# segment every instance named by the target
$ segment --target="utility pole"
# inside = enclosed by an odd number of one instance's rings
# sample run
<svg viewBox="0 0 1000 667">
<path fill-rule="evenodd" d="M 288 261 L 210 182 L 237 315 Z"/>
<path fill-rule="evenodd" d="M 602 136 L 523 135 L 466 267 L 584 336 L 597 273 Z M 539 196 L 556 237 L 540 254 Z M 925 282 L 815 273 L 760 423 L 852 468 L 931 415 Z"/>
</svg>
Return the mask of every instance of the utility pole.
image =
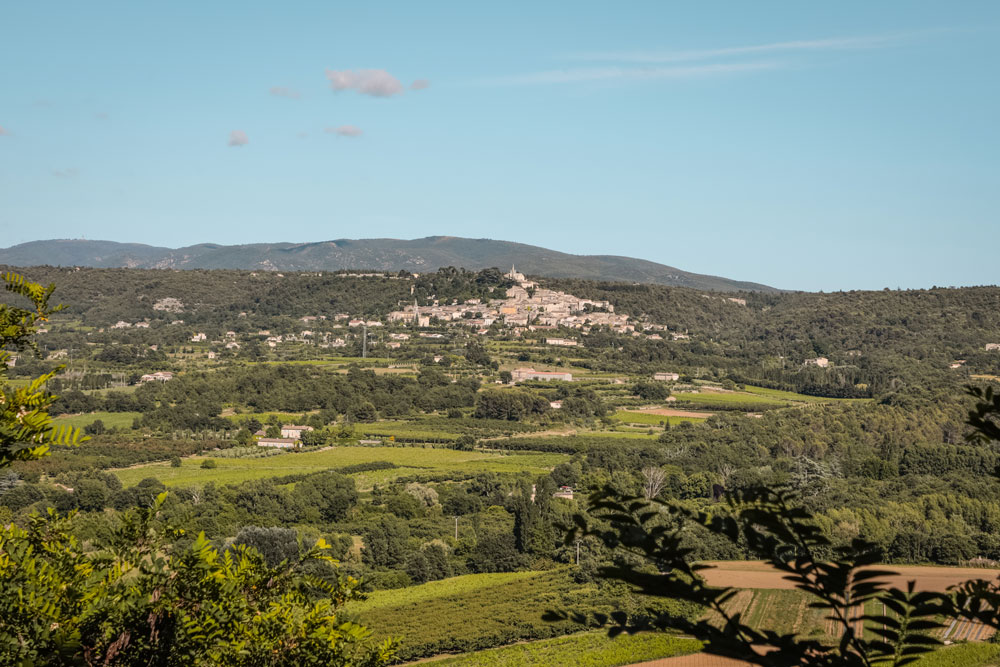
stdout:
<svg viewBox="0 0 1000 667">
<path fill-rule="evenodd" d="M 367 353 L 367 325 L 363 325 L 363 352 L 362 357 L 366 359 Z"/>
<path fill-rule="evenodd" d="M 456 514 L 456 516 L 454 516 L 455 523 L 455 527 L 454 532 L 456 542 L 458 539 L 458 522 L 459 518 Z"/>
<path fill-rule="evenodd" d="M 580 558 L 580 549 L 581 541 L 582 540 L 579 539 L 575 540 L 576 550 L 576 565 L 579 566 Z"/>
</svg>

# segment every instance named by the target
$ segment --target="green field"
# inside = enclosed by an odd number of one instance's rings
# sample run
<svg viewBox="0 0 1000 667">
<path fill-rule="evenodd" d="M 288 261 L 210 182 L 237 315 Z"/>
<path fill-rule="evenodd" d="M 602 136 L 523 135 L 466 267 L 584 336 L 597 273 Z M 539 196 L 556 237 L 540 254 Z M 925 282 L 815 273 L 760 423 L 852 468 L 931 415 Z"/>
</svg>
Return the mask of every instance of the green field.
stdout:
<svg viewBox="0 0 1000 667">
<path fill-rule="evenodd" d="M 677 404 L 691 403 L 703 405 L 736 406 L 751 406 L 757 405 L 778 406 L 786 406 L 791 405 L 791 400 L 763 394 L 735 391 L 701 391 L 696 393 L 692 392 L 678 392 L 673 394 Z"/>
<path fill-rule="evenodd" d="M 568 609 L 611 612 L 619 600 L 614 596 L 600 591 L 596 585 L 576 583 L 567 567 L 554 570 L 506 575 L 473 575 L 452 578 L 403 590 L 379 593 L 369 605 L 357 612 L 361 622 L 373 629 L 376 638 L 396 637 L 401 639 L 400 659 L 411 660 L 447 653 L 467 653 L 527 641 L 565 636 L 578 632 L 581 627 L 572 621 L 545 622 L 542 616 L 550 609 Z"/>
<path fill-rule="evenodd" d="M 446 596 L 468 594 L 483 589 L 546 575 L 545 571 L 521 571 L 519 572 L 472 574 L 458 576 L 405 588 L 379 591 L 369 594 L 367 600 L 350 603 L 348 609 L 354 612 L 361 612 L 380 608 L 419 603 Z"/>
<path fill-rule="evenodd" d="M 692 422 L 696 423 L 704 421 L 708 417 L 702 418 L 666 416 L 649 413 L 620 410 L 611 415 L 613 419 L 626 423 L 645 424 L 653 426 L 658 426 L 661 422 L 665 422 L 674 425 L 684 422 Z"/>
<path fill-rule="evenodd" d="M 1000 667 L 1000 644 L 990 643 L 966 643 L 941 648 L 917 660 L 914 664 L 921 667 Z"/>
<path fill-rule="evenodd" d="M 467 667 L 504 667 L 512 665 L 531 667 L 544 667 L 554 665 L 576 665 L 582 667 L 615 667 L 632 663 L 695 653 L 701 648 L 701 643 L 693 639 L 679 637 L 663 633 L 646 633 L 609 639 L 605 633 L 598 631 L 578 634 L 526 643 L 457 656 L 433 662 L 434 665 L 451 665 Z"/>
<path fill-rule="evenodd" d="M 813 396 L 786 391 L 765 388 L 746 385 L 745 392 L 757 396 L 775 399 L 781 401 L 786 401 L 812 403 L 853 402 L 864 402 L 872 399 L 854 399 L 832 398 Z"/>
<path fill-rule="evenodd" d="M 67 425 L 78 428 L 82 428 L 93 423 L 94 421 L 99 419 L 103 422 L 106 429 L 114 428 L 121 429 L 131 429 L 134 420 L 142 415 L 137 412 L 95 412 L 82 414 L 61 416 L 54 418 L 55 425 Z"/>
<path fill-rule="evenodd" d="M 372 483 L 381 483 L 400 476 L 424 473 L 527 472 L 542 474 L 569 457 L 561 454 L 528 452 L 509 455 L 471 451 L 414 447 L 373 447 L 339 446 L 319 451 L 253 459 L 234 459 L 216 458 L 217 468 L 204 470 L 200 465 L 207 456 L 190 457 L 183 459 L 181 467 L 175 468 L 165 462 L 113 471 L 125 486 L 132 486 L 144 478 L 155 477 L 168 486 L 236 483 L 252 479 L 308 473 L 362 463 L 385 461 L 395 464 L 401 468 L 360 473 L 355 476 L 360 489 L 370 488 Z"/>
</svg>

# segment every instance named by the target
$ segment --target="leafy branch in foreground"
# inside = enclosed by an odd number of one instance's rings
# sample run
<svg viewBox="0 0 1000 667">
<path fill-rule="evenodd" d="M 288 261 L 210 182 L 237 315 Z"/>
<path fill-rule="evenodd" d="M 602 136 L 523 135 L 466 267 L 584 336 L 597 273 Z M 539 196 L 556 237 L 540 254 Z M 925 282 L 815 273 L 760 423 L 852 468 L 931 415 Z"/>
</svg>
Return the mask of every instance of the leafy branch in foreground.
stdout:
<svg viewBox="0 0 1000 667">
<path fill-rule="evenodd" d="M 583 536 L 595 537 L 609 547 L 637 557 L 645 566 L 613 565 L 600 568 L 599 575 L 628 584 L 644 595 L 686 600 L 706 607 L 722 622 L 657 616 L 632 621 L 622 614 L 596 621 L 611 625 L 610 634 L 672 628 L 703 640 L 707 652 L 741 658 L 758 665 L 906 665 L 938 643 L 929 633 L 941 625 L 933 619 L 946 608 L 941 595 L 889 588 L 884 578 L 894 573 L 873 567 L 880 555 L 871 545 L 857 539 L 851 546 L 833 550 L 833 559 L 823 559 L 820 554 L 831 552 L 829 542 L 819 531 L 808 512 L 795 504 L 793 496 L 785 490 L 759 488 L 729 495 L 724 512 L 693 512 L 673 503 L 621 495 L 607 489 L 591 496 L 591 514 L 597 521 L 594 525 L 583 515 L 574 516 L 576 527 L 568 533 L 568 541 Z M 698 573 L 707 567 L 690 561 L 691 550 L 683 546 L 684 534 L 695 524 L 761 555 L 790 582 L 813 598 L 811 607 L 826 610 L 828 619 L 840 629 L 838 642 L 825 642 L 767 629 L 754 629 L 726 604 L 738 590 L 708 586 Z M 863 613 L 876 600 L 894 613 L 876 616 Z M 858 628 L 866 623 L 874 638 L 867 637 Z"/>
<path fill-rule="evenodd" d="M 842 665 L 863 667 L 910 664 L 940 643 L 931 633 L 942 626 L 941 618 L 967 618 L 1000 630 L 1000 581 L 968 580 L 946 594 L 916 591 L 912 580 L 904 590 L 889 586 L 886 578 L 897 573 L 876 567 L 882 555 L 875 546 L 858 538 L 846 547 L 833 548 L 789 490 L 760 487 L 727 495 L 726 503 L 710 512 L 691 511 L 675 503 L 618 494 L 609 487 L 590 496 L 590 515 L 576 514 L 566 537 L 567 544 L 586 535 L 595 538 L 622 556 L 615 564 L 599 568 L 600 576 L 625 583 L 647 596 L 685 600 L 701 605 L 719 620 L 692 620 L 664 615 L 631 619 L 621 613 L 595 619 L 613 635 L 656 629 L 679 629 L 704 642 L 706 652 L 736 657 L 757 665 Z M 832 642 L 750 627 L 727 603 L 738 589 L 709 587 L 699 574 L 706 566 L 692 562 L 692 550 L 684 546 L 685 531 L 696 525 L 764 559 L 798 589 L 812 596 L 811 608 L 824 610 L 837 631 Z M 968 392 L 979 400 L 967 423 L 975 430 L 970 440 L 988 442 L 1000 440 L 1000 394 L 970 386 Z M 553 620 L 569 617 L 584 623 L 588 618 L 558 610 L 548 615 Z M 864 612 L 882 607 L 881 615 Z"/>
<path fill-rule="evenodd" d="M 79 430 L 67 426 L 59 427 L 54 425 L 48 411 L 56 397 L 45 390 L 46 383 L 62 370 L 62 366 L 35 379 L 23 387 L 15 388 L 5 381 L 8 364 L 13 358 L 12 351 L 28 351 L 38 355 L 38 349 L 31 337 L 36 333 L 38 323 L 47 321 L 52 314 L 61 310 L 64 306 L 52 306 L 48 303 L 56 286 L 44 286 L 29 281 L 17 273 L 8 272 L 1 276 L 6 290 L 30 302 L 30 308 L 21 307 L 0 303 L 0 469 L 18 460 L 32 460 L 45 456 L 50 445 L 74 445 L 84 440 Z"/>
<path fill-rule="evenodd" d="M 269 567 L 257 550 L 243 546 L 220 554 L 201 533 L 190 547 L 174 552 L 167 538 L 184 532 L 158 526 L 157 517 L 168 495 L 163 492 L 150 507 L 124 515 L 111 540 L 85 548 L 69 533 L 72 517 L 60 517 L 52 509 L 46 517 L 34 516 L 26 530 L 13 525 L 0 529 L 0 664 L 130 666 L 134 665 L 317 666 L 379 666 L 393 659 L 394 643 L 371 644 L 367 628 L 338 618 L 338 608 L 347 600 L 359 598 L 357 579 L 341 576 L 329 566 L 327 576 L 316 575 L 315 561 L 336 565 L 322 539 L 300 559 Z"/>
</svg>

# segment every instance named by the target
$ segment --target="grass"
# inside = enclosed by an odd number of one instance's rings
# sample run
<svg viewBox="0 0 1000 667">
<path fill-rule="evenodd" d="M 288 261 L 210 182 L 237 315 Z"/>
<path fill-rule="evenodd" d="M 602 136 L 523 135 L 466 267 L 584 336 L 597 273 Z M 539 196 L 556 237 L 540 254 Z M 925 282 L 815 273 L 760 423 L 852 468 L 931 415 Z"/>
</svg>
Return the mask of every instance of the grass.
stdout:
<svg viewBox="0 0 1000 667">
<path fill-rule="evenodd" d="M 677 637 L 663 633 L 645 633 L 611 639 L 603 632 L 589 632 L 482 651 L 434 661 L 434 665 L 453 665 L 467 667 L 499 667 L 513 665 L 542 667 L 552 665 L 576 665 L 582 667 L 615 667 L 632 663 L 695 653 L 702 647 L 701 643 L 695 639 Z"/>
<path fill-rule="evenodd" d="M 200 464 L 207 456 L 185 458 L 181 467 L 175 468 L 163 463 L 123 469 L 114 471 L 125 486 L 130 486 L 147 477 L 155 477 L 168 486 L 199 486 L 209 482 L 220 484 L 241 482 L 247 480 L 314 472 L 351 465 L 376 461 L 387 461 L 395 464 L 401 468 L 358 473 L 355 477 L 361 489 L 369 488 L 372 483 L 380 483 L 402 476 L 424 473 L 531 472 L 537 474 L 546 472 L 568 457 L 561 454 L 528 452 L 508 455 L 470 451 L 413 447 L 373 447 L 337 446 L 325 450 L 254 459 L 232 459 L 216 458 L 217 469 L 201 469 Z"/>
<path fill-rule="evenodd" d="M 654 426 L 658 426 L 661 422 L 665 422 L 674 425 L 684 422 L 700 422 L 705 421 L 705 418 L 667 416 L 650 413 L 619 410 L 612 415 L 613 419 L 626 423 L 646 424 Z"/>
<path fill-rule="evenodd" d="M 546 575 L 541 571 L 523 571 L 519 572 L 472 574 L 458 576 L 399 589 L 377 591 L 368 595 L 367 600 L 349 603 L 348 610 L 354 612 L 362 612 L 374 609 L 420 603 L 446 596 L 468 594 L 482 589 Z"/>
<path fill-rule="evenodd" d="M 770 398 L 782 401 L 813 403 L 852 402 L 864 402 L 872 399 L 855 399 L 833 398 L 806 395 L 792 392 L 745 385 L 745 392 L 756 396 Z"/>
<path fill-rule="evenodd" d="M 942 648 L 922 657 L 914 663 L 918 667 L 995 667 L 1000 666 L 1000 644 L 988 643 L 965 643 Z"/>
<path fill-rule="evenodd" d="M 776 397 L 762 394 L 743 392 L 735 392 L 702 391 L 697 393 L 683 392 L 672 394 L 676 399 L 677 404 L 688 403 L 693 403 L 709 405 L 739 406 L 744 405 L 752 407 L 755 405 L 786 406 L 790 405 L 790 401 L 786 399 L 780 399 Z"/>
<path fill-rule="evenodd" d="M 54 418 L 55 425 L 66 425 L 81 429 L 99 419 L 104 423 L 105 428 L 113 428 L 131 430 L 134 419 L 140 417 L 142 413 L 134 412 L 95 412 L 75 415 L 65 415 Z"/>
</svg>

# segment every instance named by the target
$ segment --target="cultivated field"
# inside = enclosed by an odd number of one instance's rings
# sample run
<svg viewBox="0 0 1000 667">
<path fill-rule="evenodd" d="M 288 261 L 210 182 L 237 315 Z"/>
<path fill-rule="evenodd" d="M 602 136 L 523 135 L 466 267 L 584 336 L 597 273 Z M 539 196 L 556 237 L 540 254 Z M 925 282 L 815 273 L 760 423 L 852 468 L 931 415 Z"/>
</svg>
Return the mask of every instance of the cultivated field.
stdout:
<svg viewBox="0 0 1000 667">
<path fill-rule="evenodd" d="M 617 412 L 614 417 L 623 421 L 639 423 L 657 424 L 661 421 L 669 421 L 673 424 L 683 421 L 699 422 L 711 417 L 714 413 L 708 412 L 659 407 L 654 408 L 641 408 L 633 410 Z"/>
<path fill-rule="evenodd" d="M 134 419 L 142 416 L 137 412 L 93 412 L 84 414 L 70 415 L 65 415 L 54 418 L 54 423 L 59 426 L 66 425 L 78 428 L 82 428 L 91 424 L 97 420 L 101 420 L 106 429 L 113 428 L 131 430 Z"/>
<path fill-rule="evenodd" d="M 624 635 L 611 640 L 603 631 L 578 634 L 526 643 L 457 656 L 434 661 L 434 665 L 445 665 L 459 667 L 506 667 L 512 665 L 528 667 L 546 667 L 554 665 L 574 665 L 582 667 L 616 667 L 642 660 L 681 655 L 697 651 L 702 644 L 696 640 L 658 633 L 645 633 L 630 636 Z"/>
<path fill-rule="evenodd" d="M 265 458 L 243 459 L 215 458 L 217 467 L 213 469 L 200 468 L 202 461 L 212 456 L 197 456 L 183 459 L 181 467 L 172 467 L 166 462 L 113 470 L 125 486 L 133 486 L 144 478 L 155 477 L 168 486 L 199 486 L 209 482 L 221 483 L 237 483 L 245 480 L 308 473 L 370 462 L 383 461 L 395 464 L 400 468 L 365 472 L 355 476 L 361 489 L 369 488 L 374 483 L 382 483 L 396 477 L 421 473 L 529 472 L 540 475 L 569 457 L 563 454 L 530 452 L 505 455 L 497 453 L 416 447 L 383 447 L 334 446 L 323 450 L 303 453 L 290 453 Z"/>
<path fill-rule="evenodd" d="M 793 589 L 794 585 L 783 578 L 783 574 L 765 563 L 754 561 L 717 561 L 705 563 L 713 567 L 700 573 L 710 585 L 751 589 Z M 876 566 L 899 574 L 883 579 L 896 587 L 905 588 L 908 581 L 915 580 L 917 590 L 944 592 L 950 587 L 969 579 L 993 580 L 1000 576 L 1000 570 L 980 568 L 944 567 L 934 566 L 889 566 Z"/>
</svg>

